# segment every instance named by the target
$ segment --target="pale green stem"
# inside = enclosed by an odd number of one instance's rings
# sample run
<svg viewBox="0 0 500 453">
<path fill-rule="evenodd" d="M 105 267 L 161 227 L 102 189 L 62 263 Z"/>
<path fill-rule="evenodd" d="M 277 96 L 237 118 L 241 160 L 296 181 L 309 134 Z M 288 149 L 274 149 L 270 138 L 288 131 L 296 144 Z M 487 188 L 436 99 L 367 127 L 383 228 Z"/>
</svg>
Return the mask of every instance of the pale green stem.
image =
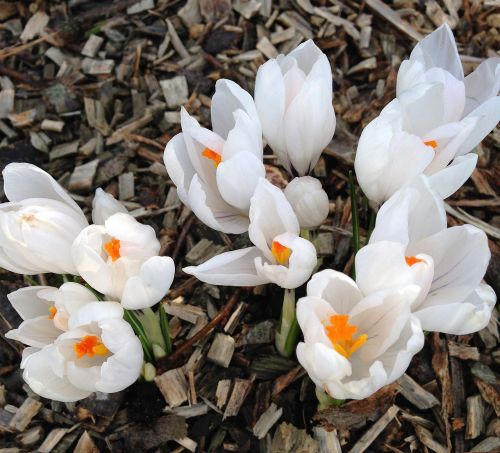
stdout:
<svg viewBox="0 0 500 453">
<path fill-rule="evenodd" d="M 283 357 L 290 357 L 294 354 L 297 343 L 300 330 L 296 317 L 295 306 L 295 289 L 287 290 L 285 289 L 281 314 L 280 321 L 276 329 L 275 344 L 278 351 Z"/>
</svg>

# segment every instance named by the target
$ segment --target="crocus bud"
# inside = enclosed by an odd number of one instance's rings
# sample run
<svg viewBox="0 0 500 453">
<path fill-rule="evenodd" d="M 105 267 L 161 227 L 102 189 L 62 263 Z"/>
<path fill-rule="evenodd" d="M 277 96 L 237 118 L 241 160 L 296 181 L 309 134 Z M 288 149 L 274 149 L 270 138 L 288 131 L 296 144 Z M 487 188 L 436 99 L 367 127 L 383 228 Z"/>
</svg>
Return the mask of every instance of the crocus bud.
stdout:
<svg viewBox="0 0 500 453">
<path fill-rule="evenodd" d="M 286 197 L 290 203 L 297 217 L 301 228 L 309 229 L 317 227 L 322 224 L 328 215 L 329 209 L 329 203 L 328 196 L 323 189 L 319 180 L 309 176 L 295 177 L 287 186 L 284 191 Z"/>
<path fill-rule="evenodd" d="M 3 173 L 5 194 L 10 202 L 0 204 L 0 266 L 12 272 L 29 275 L 47 272 L 77 274 L 71 255 L 71 248 L 73 241 L 88 224 L 83 212 L 59 184 L 48 174 L 34 165 L 22 163 L 8 164 Z"/>
<path fill-rule="evenodd" d="M 336 122 L 332 101 L 332 73 L 328 57 L 309 39 L 287 55 L 280 55 L 275 59 L 271 59 L 259 68 L 255 84 L 255 103 L 262 126 L 263 135 L 283 166 L 291 173 L 293 169 L 301 176 L 308 174 L 315 166 L 323 150 L 330 142 L 334 133 Z"/>
</svg>

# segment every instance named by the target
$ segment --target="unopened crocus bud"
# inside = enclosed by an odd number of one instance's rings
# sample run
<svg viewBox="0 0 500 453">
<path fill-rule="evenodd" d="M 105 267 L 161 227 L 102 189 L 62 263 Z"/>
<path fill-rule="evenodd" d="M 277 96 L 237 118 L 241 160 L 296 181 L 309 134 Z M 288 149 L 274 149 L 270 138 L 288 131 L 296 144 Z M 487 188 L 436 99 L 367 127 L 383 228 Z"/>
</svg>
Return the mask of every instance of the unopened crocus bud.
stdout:
<svg viewBox="0 0 500 453">
<path fill-rule="evenodd" d="M 322 224 L 328 215 L 329 209 L 329 203 L 328 196 L 323 189 L 319 180 L 309 176 L 295 177 L 287 186 L 284 191 L 286 197 L 290 203 L 298 219 L 301 228 L 309 229 L 317 227 Z"/>
</svg>

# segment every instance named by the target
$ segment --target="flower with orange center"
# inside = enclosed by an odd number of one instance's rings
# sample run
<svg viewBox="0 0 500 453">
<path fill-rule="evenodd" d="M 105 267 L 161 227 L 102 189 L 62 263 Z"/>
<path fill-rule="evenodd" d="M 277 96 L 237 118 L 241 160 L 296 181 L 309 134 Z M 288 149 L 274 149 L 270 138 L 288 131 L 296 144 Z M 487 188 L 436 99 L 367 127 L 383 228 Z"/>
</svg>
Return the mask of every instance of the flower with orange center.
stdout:
<svg viewBox="0 0 500 453">
<path fill-rule="evenodd" d="M 287 264 L 289 259 L 292 252 L 293 251 L 289 248 L 283 245 L 277 241 L 273 241 L 272 244 L 271 251 L 277 262 L 281 265 L 285 265 Z"/>
<path fill-rule="evenodd" d="M 408 265 L 410 267 L 417 263 L 424 262 L 426 262 L 422 259 L 420 259 L 414 256 L 405 256 L 405 260 Z"/>
<path fill-rule="evenodd" d="M 219 164 L 220 164 L 222 160 L 222 156 L 218 153 L 216 151 L 212 150 L 209 148 L 205 148 L 201 154 L 204 157 L 210 160 L 212 160 L 214 167 L 217 168 Z"/>
<path fill-rule="evenodd" d="M 356 326 L 348 324 L 349 316 L 347 315 L 332 315 L 329 319 L 329 325 L 325 326 L 326 333 L 336 351 L 345 357 L 348 358 L 367 341 L 368 336 L 364 333 L 356 338 L 354 336 L 358 328 Z"/>
<path fill-rule="evenodd" d="M 114 238 L 113 237 L 110 241 L 104 244 L 104 249 L 109 256 L 112 260 L 113 262 L 120 258 L 120 240 L 118 240 Z"/>
<path fill-rule="evenodd" d="M 435 149 L 438 145 L 438 144 L 436 140 L 430 140 L 428 141 L 424 141 L 424 143 L 426 146 L 430 146 Z"/>
<path fill-rule="evenodd" d="M 79 359 L 86 355 L 90 358 L 94 357 L 94 355 L 103 356 L 108 355 L 109 351 L 106 347 L 96 335 L 86 335 L 79 341 L 74 344 L 73 347 L 77 357 Z"/>
</svg>

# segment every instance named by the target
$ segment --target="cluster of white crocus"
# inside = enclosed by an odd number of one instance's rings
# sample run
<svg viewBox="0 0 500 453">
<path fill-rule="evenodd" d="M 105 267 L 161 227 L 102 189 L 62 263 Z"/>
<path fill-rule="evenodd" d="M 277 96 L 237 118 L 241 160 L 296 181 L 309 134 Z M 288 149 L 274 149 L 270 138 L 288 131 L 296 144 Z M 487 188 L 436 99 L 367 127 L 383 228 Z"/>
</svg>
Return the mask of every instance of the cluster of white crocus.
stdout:
<svg viewBox="0 0 500 453">
<path fill-rule="evenodd" d="M 396 191 L 411 182 L 413 178 L 423 173 L 430 176 L 431 183 L 443 199 L 450 196 L 467 180 L 476 165 L 477 155 L 471 152 L 496 125 L 500 119 L 500 58 L 496 57 L 485 60 L 471 74 L 464 78 L 462 66 L 453 35 L 448 25 L 444 24 L 416 45 L 409 58 L 402 63 L 397 78 L 397 95 L 363 131 L 358 144 L 355 166 L 358 182 L 368 198 L 377 205 L 387 200 Z"/>
<path fill-rule="evenodd" d="M 25 351 L 22 364 L 24 378 L 31 388 L 40 395 L 62 401 L 73 401 L 86 397 L 95 391 L 114 392 L 124 389 L 138 378 L 143 362 L 142 346 L 129 324 L 123 319 L 124 309 L 143 309 L 155 305 L 169 290 L 175 271 L 173 260 L 169 257 L 158 256 L 160 244 L 152 227 L 140 223 L 128 213 L 126 208 L 110 195 L 98 188 L 94 197 L 92 216 L 94 224 L 89 225 L 83 212 L 63 188 L 47 173 L 33 164 L 8 164 L 3 173 L 5 194 L 10 201 L 0 205 L 0 265 L 11 271 L 27 275 L 46 273 L 67 274 L 82 277 L 92 290 L 73 282 L 64 283 L 60 288 L 34 286 L 21 289 L 9 294 L 8 298 L 23 320 L 20 326 L 8 333 L 7 337 L 25 343 L 28 347 Z M 100 302 L 94 292 L 103 294 Z"/>
</svg>

